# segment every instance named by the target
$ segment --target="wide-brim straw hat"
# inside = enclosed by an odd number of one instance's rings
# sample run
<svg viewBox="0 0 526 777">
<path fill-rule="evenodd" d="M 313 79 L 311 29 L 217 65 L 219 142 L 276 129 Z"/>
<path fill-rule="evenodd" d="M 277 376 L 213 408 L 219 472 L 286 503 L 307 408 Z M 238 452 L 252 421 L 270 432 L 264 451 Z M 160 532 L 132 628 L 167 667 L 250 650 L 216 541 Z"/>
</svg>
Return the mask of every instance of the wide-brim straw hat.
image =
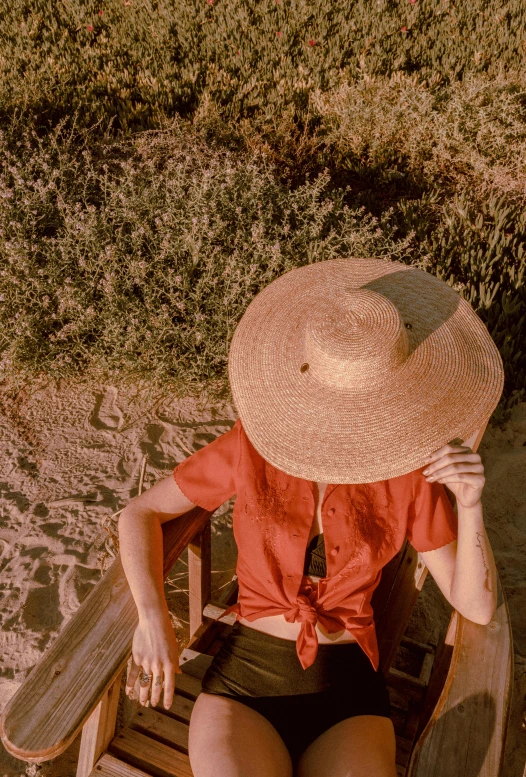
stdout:
<svg viewBox="0 0 526 777">
<path fill-rule="evenodd" d="M 249 441 L 265 460 L 285 473 L 304 479 L 332 484 L 376 482 L 402 475 L 422 467 L 426 456 L 453 440 L 465 441 L 487 422 L 501 397 L 504 381 L 502 358 L 488 331 L 466 300 L 447 284 L 426 271 L 389 260 L 374 258 L 337 258 L 290 270 L 262 289 L 250 303 L 237 326 L 230 345 L 228 367 L 233 400 Z"/>
</svg>

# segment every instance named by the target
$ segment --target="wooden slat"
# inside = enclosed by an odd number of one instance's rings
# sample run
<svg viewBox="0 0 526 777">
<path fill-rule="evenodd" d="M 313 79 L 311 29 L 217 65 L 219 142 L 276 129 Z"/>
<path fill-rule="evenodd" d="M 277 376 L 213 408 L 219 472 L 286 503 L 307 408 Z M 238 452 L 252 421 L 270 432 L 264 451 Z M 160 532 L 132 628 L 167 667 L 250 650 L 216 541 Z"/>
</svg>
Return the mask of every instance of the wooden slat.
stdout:
<svg viewBox="0 0 526 777">
<path fill-rule="evenodd" d="M 430 718 L 444 687 L 449 670 L 453 648 L 455 642 L 459 615 L 458 611 L 453 610 L 447 630 L 442 642 L 437 648 L 437 650 L 429 682 L 422 707 L 416 738 L 418 739 L 425 726 Z"/>
<path fill-rule="evenodd" d="M 189 618 L 190 634 L 192 637 L 203 622 L 203 609 L 211 597 L 211 521 L 208 520 L 201 531 L 188 545 L 188 569 L 189 591 Z"/>
<path fill-rule="evenodd" d="M 504 598 L 499 574 L 497 569 L 498 605 L 492 621 L 487 626 L 479 625 L 458 615 L 457 634 L 447 678 L 436 706 L 414 749 L 407 777 L 465 777 L 467 773 L 481 777 L 499 777 L 510 710 L 513 658 L 511 626 L 507 604 Z"/>
<path fill-rule="evenodd" d="M 181 668 L 185 663 L 193 660 L 203 654 L 201 652 L 187 648 L 185 648 L 181 653 L 179 657 L 179 664 Z"/>
<path fill-rule="evenodd" d="M 421 701 L 425 695 L 426 685 L 420 679 L 400 670 L 391 667 L 387 675 L 386 680 L 387 685 L 402 692 L 409 697 Z"/>
<path fill-rule="evenodd" d="M 185 675 L 189 675 L 198 679 L 201 680 L 212 662 L 213 656 L 192 651 L 193 656 L 182 663 L 180 665 Z"/>
<path fill-rule="evenodd" d="M 411 744 L 411 751 L 413 749 L 420 716 L 420 709 L 421 705 L 416 702 L 407 716 L 403 735 Z"/>
<path fill-rule="evenodd" d="M 113 739 L 109 747 L 109 752 L 137 767 L 146 771 L 154 777 L 193 777 L 188 755 L 174 749 L 136 731 L 126 728 Z"/>
<path fill-rule="evenodd" d="M 189 724 L 190 718 L 195 701 L 180 694 L 178 686 L 176 684 L 176 688 L 171 707 L 165 712 L 163 707 L 162 710 L 164 714 L 169 713 L 168 712 L 179 720 Z M 162 705 L 162 696 L 160 702 Z M 153 709 L 158 709 L 154 707 Z"/>
<path fill-rule="evenodd" d="M 220 617 L 222 612 L 223 612 L 227 609 L 227 605 L 223 605 L 217 602 L 209 601 L 204 608 L 203 613 L 204 616 L 213 620 L 215 620 Z M 236 622 L 237 614 L 234 612 L 224 617 L 221 622 L 226 623 L 232 625 Z"/>
<path fill-rule="evenodd" d="M 425 687 L 429 683 L 435 656 L 433 653 L 427 653 L 424 657 L 424 659 L 420 673 L 419 677 L 420 681 L 424 683 Z"/>
<path fill-rule="evenodd" d="M 435 646 L 431 645 L 417 641 L 411 638 L 404 636 L 401 640 L 401 645 L 410 649 L 414 648 L 427 653 L 435 653 Z"/>
<path fill-rule="evenodd" d="M 183 674 L 177 674 L 175 681 L 175 693 L 186 697 L 194 703 L 201 690 L 201 680 L 183 672 Z"/>
<path fill-rule="evenodd" d="M 403 736 L 407 717 L 407 712 L 406 712 L 395 707 L 391 706 L 391 720 L 393 724 L 395 730 L 395 734 L 399 736 Z"/>
<path fill-rule="evenodd" d="M 127 728 L 140 732 L 177 749 L 188 755 L 188 740 L 189 724 L 178 721 L 159 711 L 154 708 L 142 707 L 136 714 Z"/>
<path fill-rule="evenodd" d="M 203 622 L 194 634 L 187 646 L 187 649 L 196 651 L 203 654 L 207 653 L 209 647 L 218 637 L 222 635 L 225 627 L 224 623 L 218 622 L 212 622 L 207 619 L 203 619 Z"/>
<path fill-rule="evenodd" d="M 197 630 L 187 646 L 189 648 L 203 653 L 208 653 L 211 645 L 216 642 L 217 638 L 223 638 L 231 627 L 228 622 L 234 622 L 235 618 L 235 613 L 234 617 L 231 619 L 227 617 L 224 621 L 211 621 L 207 618 L 203 617 L 203 624 Z M 237 601 L 238 595 L 238 586 L 237 575 L 234 575 L 230 582 L 222 591 L 219 602 L 213 603 L 229 606 Z"/>
<path fill-rule="evenodd" d="M 391 705 L 395 706 L 404 711 L 408 710 L 411 700 L 409 696 L 402 689 L 401 693 L 399 690 L 392 687 L 387 684 Z"/>
<path fill-rule="evenodd" d="M 109 753 L 104 753 L 98 761 L 95 767 L 88 777 L 151 777 L 151 775 L 144 771 L 130 765 Z"/>
<path fill-rule="evenodd" d="M 119 556 L 84 601 L 8 703 L 0 718 L 0 735 L 6 750 L 19 759 L 39 762 L 55 758 L 71 744 L 120 670 L 124 669 L 131 651 L 131 643 L 138 621 L 137 609 L 123 570 Z M 210 518 L 210 512 L 197 507 L 180 518 L 163 524 L 164 570 L 165 577 L 192 538 Z"/>
<path fill-rule="evenodd" d="M 396 742 L 396 755 L 395 760 L 397 764 L 407 768 L 411 752 L 411 742 L 401 736 L 395 736 Z"/>
</svg>

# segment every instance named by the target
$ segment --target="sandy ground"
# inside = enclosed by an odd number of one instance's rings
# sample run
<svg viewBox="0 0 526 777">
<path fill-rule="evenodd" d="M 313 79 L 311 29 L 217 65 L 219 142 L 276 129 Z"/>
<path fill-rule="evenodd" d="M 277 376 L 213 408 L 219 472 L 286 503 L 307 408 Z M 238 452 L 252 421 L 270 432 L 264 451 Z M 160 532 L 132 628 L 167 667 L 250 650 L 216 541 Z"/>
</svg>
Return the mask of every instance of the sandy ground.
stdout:
<svg viewBox="0 0 526 777">
<path fill-rule="evenodd" d="M 107 534 L 102 521 L 123 507 L 137 492 L 141 460 L 147 455 L 145 489 L 170 473 L 178 462 L 229 429 L 237 417 L 232 405 L 211 406 L 153 391 L 147 385 L 47 384 L 38 382 L 23 390 L 13 402 L 0 392 L 0 574 L 0 711 L 100 578 L 102 565 L 111 563 L 112 557 L 103 558 Z M 526 703 L 526 402 L 514 409 L 511 419 L 502 427 L 488 428 L 480 447 L 487 480 L 483 497 L 485 522 L 509 606 L 513 626 L 515 663 L 513 699 L 503 777 L 523 777 L 526 754 L 526 731 L 521 730 L 521 715 Z M 234 574 L 237 552 L 231 529 L 232 500 L 217 511 L 212 523 L 213 598 Z M 432 639 L 447 622 L 451 610 L 429 574 L 407 633 L 417 639 Z M 0 746 L 0 777 L 39 775 L 50 777 L 74 777 L 79 737 L 62 756 L 37 766 L 15 759 Z M 186 561 L 184 555 L 171 571 L 165 590 L 181 650 L 188 643 L 188 629 Z"/>
</svg>

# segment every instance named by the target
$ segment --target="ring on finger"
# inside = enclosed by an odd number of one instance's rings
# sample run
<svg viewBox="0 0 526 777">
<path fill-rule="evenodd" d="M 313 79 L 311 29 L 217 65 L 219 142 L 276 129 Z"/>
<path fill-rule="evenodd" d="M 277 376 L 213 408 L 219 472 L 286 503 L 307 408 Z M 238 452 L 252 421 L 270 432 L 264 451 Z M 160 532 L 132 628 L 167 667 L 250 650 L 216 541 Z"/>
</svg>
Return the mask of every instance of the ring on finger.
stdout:
<svg viewBox="0 0 526 777">
<path fill-rule="evenodd" d="M 149 684 L 152 678 L 152 675 L 149 675 L 145 673 L 140 673 L 139 678 L 140 683 Z"/>
</svg>

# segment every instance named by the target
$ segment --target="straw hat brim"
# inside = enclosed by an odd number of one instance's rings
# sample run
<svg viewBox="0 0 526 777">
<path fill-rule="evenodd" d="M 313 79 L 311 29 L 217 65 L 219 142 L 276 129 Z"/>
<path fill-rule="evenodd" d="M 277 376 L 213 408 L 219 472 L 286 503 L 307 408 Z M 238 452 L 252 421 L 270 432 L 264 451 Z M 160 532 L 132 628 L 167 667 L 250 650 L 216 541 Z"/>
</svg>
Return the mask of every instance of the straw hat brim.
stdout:
<svg viewBox="0 0 526 777">
<path fill-rule="evenodd" d="M 427 455 L 454 439 L 467 440 L 489 419 L 501 396 L 504 382 L 502 359 L 486 327 L 468 303 L 456 291 L 430 273 L 394 261 L 372 258 L 342 258 L 320 262 L 291 270 L 270 283 L 251 302 L 237 326 L 230 345 L 228 369 L 233 399 L 249 441 L 264 459 L 287 474 L 313 481 L 335 484 L 375 482 L 403 475 L 422 466 Z M 392 348 L 396 359 L 401 347 L 409 349 L 399 361 L 384 361 L 383 348 Z M 324 342 L 334 343 L 334 352 L 323 352 Z"/>
</svg>

